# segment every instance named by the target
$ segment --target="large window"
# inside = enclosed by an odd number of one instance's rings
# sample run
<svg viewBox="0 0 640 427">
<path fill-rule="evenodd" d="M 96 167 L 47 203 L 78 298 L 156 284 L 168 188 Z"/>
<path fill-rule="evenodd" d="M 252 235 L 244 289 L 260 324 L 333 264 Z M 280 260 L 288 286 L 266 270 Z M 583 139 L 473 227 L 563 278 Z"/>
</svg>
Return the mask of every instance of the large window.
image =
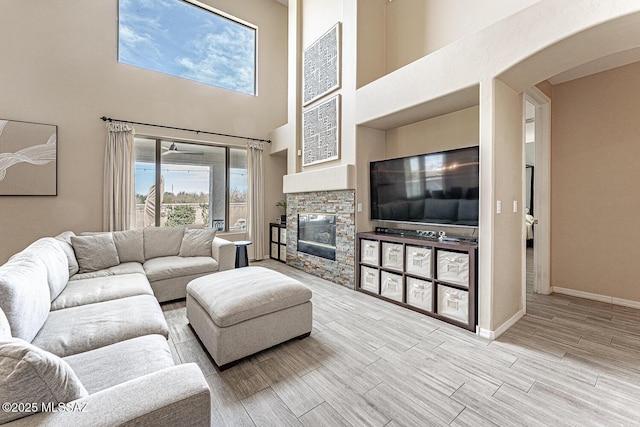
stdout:
<svg viewBox="0 0 640 427">
<path fill-rule="evenodd" d="M 179 0 L 119 0 L 119 43 L 118 58 L 119 62 L 192 80 L 252 95 L 256 94 L 256 29 L 250 26 L 215 13 L 206 7 Z"/>
<path fill-rule="evenodd" d="M 136 227 L 195 225 L 215 228 L 222 231 L 242 231 L 246 229 L 247 207 L 247 196 L 246 149 L 204 145 L 179 141 L 135 137 L 135 146 Z"/>
</svg>

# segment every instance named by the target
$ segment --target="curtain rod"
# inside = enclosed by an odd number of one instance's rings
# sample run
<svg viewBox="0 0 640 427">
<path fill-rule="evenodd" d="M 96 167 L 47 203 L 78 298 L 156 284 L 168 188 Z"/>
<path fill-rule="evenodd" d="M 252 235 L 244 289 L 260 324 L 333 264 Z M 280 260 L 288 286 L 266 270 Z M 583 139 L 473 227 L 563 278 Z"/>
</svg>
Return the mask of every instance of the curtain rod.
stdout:
<svg viewBox="0 0 640 427">
<path fill-rule="evenodd" d="M 198 134 L 206 134 L 226 137 L 242 139 L 262 142 L 271 143 L 271 140 L 240 136 L 236 135 L 213 132 L 203 131 L 193 129 L 174 127 L 170 126 L 153 124 L 133 121 L 123 120 L 111 118 L 104 116 L 100 118 L 103 121 L 116 122 L 120 122 L 132 124 L 137 124 L 147 126 L 178 130 L 197 133 Z"/>
</svg>

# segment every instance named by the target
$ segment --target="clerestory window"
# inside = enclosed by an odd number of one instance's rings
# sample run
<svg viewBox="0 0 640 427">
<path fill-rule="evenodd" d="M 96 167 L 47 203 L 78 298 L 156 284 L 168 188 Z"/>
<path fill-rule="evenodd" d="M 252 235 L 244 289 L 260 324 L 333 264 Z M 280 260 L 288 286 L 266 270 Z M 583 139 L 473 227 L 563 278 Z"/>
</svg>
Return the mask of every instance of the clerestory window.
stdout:
<svg viewBox="0 0 640 427">
<path fill-rule="evenodd" d="M 119 29 L 118 58 L 119 62 L 252 95 L 256 95 L 256 45 L 257 29 L 249 24 L 240 22 L 213 10 L 207 6 L 194 1 L 170 0 L 119 0 Z"/>
</svg>

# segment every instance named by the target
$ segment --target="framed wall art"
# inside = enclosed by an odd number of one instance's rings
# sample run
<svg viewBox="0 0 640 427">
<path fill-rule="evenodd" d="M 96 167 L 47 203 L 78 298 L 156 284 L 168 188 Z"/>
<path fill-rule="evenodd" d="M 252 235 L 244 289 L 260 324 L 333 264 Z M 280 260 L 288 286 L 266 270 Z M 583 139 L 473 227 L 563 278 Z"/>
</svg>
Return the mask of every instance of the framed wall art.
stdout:
<svg viewBox="0 0 640 427">
<path fill-rule="evenodd" d="M 317 40 L 313 44 L 303 51 L 303 105 L 305 106 L 340 87 L 340 52 L 341 48 L 340 43 L 341 34 L 340 29 L 340 23 L 338 23 Z"/>
<path fill-rule="evenodd" d="M 302 119 L 303 137 L 302 143 L 303 149 L 303 166 L 307 166 L 318 163 L 339 159 L 340 126 L 340 95 L 335 96 L 312 107 L 304 111 Z"/>
<path fill-rule="evenodd" d="M 0 119 L 0 196 L 57 196 L 57 126 L 53 125 Z"/>
</svg>

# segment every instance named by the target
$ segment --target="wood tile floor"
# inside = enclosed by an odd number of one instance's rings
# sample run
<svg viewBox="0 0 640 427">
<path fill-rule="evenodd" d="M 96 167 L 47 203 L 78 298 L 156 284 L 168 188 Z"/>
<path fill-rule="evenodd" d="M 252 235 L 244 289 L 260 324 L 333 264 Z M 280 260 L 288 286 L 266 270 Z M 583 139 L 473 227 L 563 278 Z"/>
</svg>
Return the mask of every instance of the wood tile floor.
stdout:
<svg viewBox="0 0 640 427">
<path fill-rule="evenodd" d="M 453 326 L 339 286 L 269 259 L 255 264 L 274 269 L 295 278 L 308 285 L 313 290 L 314 320 L 312 335 L 306 339 L 291 341 L 253 356 L 220 373 L 187 324 L 184 301 L 165 304 L 163 309 L 170 327 L 170 344 L 176 363 L 195 362 L 199 364 L 212 390 L 212 425 L 219 426 L 485 426 L 640 426 L 640 310 L 560 295 L 547 296 L 528 294 L 528 314 L 498 339 L 492 342 Z"/>
</svg>

